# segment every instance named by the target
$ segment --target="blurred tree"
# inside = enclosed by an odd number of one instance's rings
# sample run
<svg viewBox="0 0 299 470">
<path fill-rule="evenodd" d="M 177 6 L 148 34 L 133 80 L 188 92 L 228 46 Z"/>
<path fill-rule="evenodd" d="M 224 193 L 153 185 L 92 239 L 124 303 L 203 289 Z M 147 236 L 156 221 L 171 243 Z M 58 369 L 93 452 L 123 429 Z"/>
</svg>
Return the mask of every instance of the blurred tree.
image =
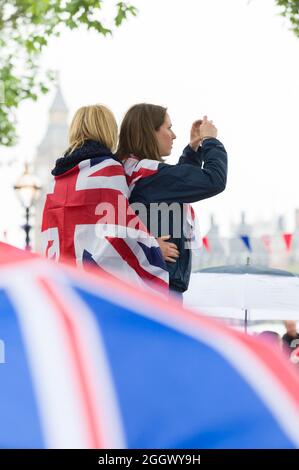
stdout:
<svg viewBox="0 0 299 470">
<path fill-rule="evenodd" d="M 105 36 L 112 33 L 111 29 L 101 21 L 101 10 L 104 0 L 0 0 L 0 145 L 10 146 L 15 144 L 17 139 L 16 126 L 16 109 L 23 100 L 29 99 L 36 100 L 41 93 L 47 93 L 50 82 L 55 78 L 53 72 L 41 73 L 39 63 L 40 55 L 51 37 L 57 36 L 66 28 L 73 30 L 83 26 L 88 29 L 92 29 Z M 114 25 L 119 26 L 130 15 L 136 16 L 137 11 L 135 7 L 124 2 L 115 2 L 114 6 L 113 21 Z"/>
<path fill-rule="evenodd" d="M 299 37 L 299 0 L 276 0 L 276 4 L 279 6 L 283 7 L 282 13 L 281 14 L 287 18 L 288 18 L 291 23 L 292 27 L 292 29 L 297 36 Z"/>
</svg>

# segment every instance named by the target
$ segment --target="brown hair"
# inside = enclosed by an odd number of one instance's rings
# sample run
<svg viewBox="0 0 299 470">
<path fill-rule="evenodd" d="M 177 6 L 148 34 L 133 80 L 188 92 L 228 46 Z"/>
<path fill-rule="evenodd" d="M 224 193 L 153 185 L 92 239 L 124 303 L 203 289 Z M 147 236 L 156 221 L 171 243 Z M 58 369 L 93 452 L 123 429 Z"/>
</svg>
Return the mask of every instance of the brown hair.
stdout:
<svg viewBox="0 0 299 470">
<path fill-rule="evenodd" d="M 126 158 L 131 154 L 138 156 L 141 160 L 145 158 L 155 160 L 162 161 L 159 151 L 158 145 L 155 133 L 164 122 L 167 108 L 161 106 L 150 104 L 143 103 L 135 105 L 129 109 L 123 119 L 120 129 L 119 141 L 117 153 L 118 157 L 122 160 Z"/>
<path fill-rule="evenodd" d="M 71 154 L 76 148 L 81 147 L 85 140 L 93 140 L 101 142 L 106 147 L 113 152 L 116 148 L 117 142 L 117 134 L 118 130 L 116 121 L 112 112 L 105 105 L 95 104 L 97 105 L 83 106 L 77 110 L 72 120 L 69 130 L 69 146 L 66 154 Z"/>
</svg>

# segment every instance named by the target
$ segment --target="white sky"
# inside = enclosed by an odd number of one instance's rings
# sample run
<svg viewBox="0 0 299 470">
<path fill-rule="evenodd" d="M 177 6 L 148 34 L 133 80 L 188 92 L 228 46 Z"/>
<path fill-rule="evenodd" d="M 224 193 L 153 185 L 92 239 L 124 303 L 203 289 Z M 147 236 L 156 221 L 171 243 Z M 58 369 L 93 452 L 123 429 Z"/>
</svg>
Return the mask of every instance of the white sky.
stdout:
<svg viewBox="0 0 299 470">
<path fill-rule="evenodd" d="M 290 31 L 288 22 L 278 15 L 279 11 L 273 0 L 150 0 L 130 0 L 140 9 L 137 18 L 132 18 L 116 31 L 111 39 L 89 32 L 67 32 L 61 38 L 52 40 L 43 60 L 44 66 L 59 70 L 62 90 L 71 114 L 81 105 L 102 102 L 112 108 L 119 122 L 124 113 L 132 104 L 145 101 L 167 106 L 177 138 L 170 161 L 174 164 L 188 141 L 191 122 L 205 114 L 213 119 L 219 130 L 219 138 L 226 146 L 229 156 L 229 179 L 225 193 L 195 205 L 204 234 L 209 226 L 209 215 L 213 213 L 224 235 L 229 232 L 230 222 L 237 222 L 242 210 L 246 211 L 248 221 L 263 220 L 282 213 L 286 216 L 289 230 L 293 230 L 293 211 L 299 204 L 299 154 L 298 131 L 299 96 L 299 39 Z M 19 115 L 20 145 L 15 149 L 0 148 L 1 161 L 16 156 L 20 161 L 34 157 L 36 147 L 42 138 L 47 124 L 49 106 L 53 98 L 54 91 L 36 103 L 27 103 L 22 106 Z M 10 241 L 16 242 L 20 211 L 10 187 L 16 174 L 21 171 L 21 164 L 12 170 L 1 168 L 0 185 L 0 238 L 2 229 L 8 229 Z"/>
</svg>

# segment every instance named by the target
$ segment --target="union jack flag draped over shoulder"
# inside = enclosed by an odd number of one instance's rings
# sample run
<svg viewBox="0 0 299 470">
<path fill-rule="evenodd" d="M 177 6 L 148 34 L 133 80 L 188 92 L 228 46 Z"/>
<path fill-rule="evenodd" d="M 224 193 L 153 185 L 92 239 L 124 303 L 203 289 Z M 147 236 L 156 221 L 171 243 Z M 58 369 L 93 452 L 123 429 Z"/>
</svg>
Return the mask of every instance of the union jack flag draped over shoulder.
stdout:
<svg viewBox="0 0 299 470">
<path fill-rule="evenodd" d="M 168 275 L 159 246 L 155 238 L 149 234 L 146 228 L 131 209 L 128 203 L 128 188 L 123 168 L 120 162 L 110 154 L 88 159 L 86 157 L 70 168 L 64 168 L 64 172 L 56 172 L 50 189 L 47 195 L 43 216 L 42 227 L 42 253 L 49 258 L 59 261 L 67 259 L 75 264 L 83 267 L 92 264 L 101 270 L 138 285 L 157 290 L 168 288 Z M 71 157 L 64 157 L 56 162 L 67 161 Z"/>
<path fill-rule="evenodd" d="M 131 154 L 124 162 L 124 167 L 127 179 L 129 190 L 129 196 L 132 193 L 136 184 L 139 180 L 153 175 L 158 172 L 161 165 L 160 161 L 148 159 L 141 159 Z M 188 248 L 195 250 L 202 247 L 202 239 L 200 231 L 199 221 L 191 204 L 185 202 L 183 205 L 184 213 L 183 230 L 188 242 Z"/>
</svg>

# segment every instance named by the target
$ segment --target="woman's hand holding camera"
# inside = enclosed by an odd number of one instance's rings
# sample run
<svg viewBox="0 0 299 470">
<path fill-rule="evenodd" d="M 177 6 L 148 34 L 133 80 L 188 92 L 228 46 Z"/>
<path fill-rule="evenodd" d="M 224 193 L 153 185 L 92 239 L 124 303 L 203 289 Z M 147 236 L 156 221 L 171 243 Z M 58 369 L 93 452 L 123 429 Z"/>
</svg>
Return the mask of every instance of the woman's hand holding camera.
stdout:
<svg viewBox="0 0 299 470">
<path fill-rule="evenodd" d="M 196 151 L 205 139 L 210 138 L 217 138 L 217 129 L 214 124 L 212 120 L 208 120 L 208 116 L 204 116 L 202 120 L 198 120 L 193 123 L 191 128 L 190 135 L 190 145 L 192 149 Z"/>
</svg>

